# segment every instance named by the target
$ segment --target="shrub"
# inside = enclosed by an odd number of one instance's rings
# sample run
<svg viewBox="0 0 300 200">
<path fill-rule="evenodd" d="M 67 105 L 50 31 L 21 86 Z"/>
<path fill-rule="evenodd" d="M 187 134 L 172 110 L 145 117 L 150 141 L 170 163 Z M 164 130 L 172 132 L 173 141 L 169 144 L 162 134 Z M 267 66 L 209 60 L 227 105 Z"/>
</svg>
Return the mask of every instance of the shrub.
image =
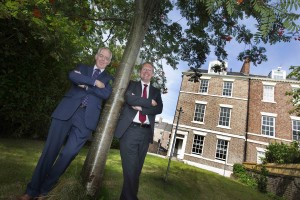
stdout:
<svg viewBox="0 0 300 200">
<path fill-rule="evenodd" d="M 237 163 L 233 165 L 233 174 L 237 179 L 240 182 L 247 185 L 252 187 L 255 188 L 256 188 L 257 184 L 255 178 L 252 177 L 251 174 L 249 174 L 242 164 L 237 164 Z"/>
<path fill-rule="evenodd" d="M 257 178 L 257 186 L 259 191 L 265 193 L 267 192 L 267 178 L 268 172 L 265 166 L 262 166 L 261 171 Z"/>
<path fill-rule="evenodd" d="M 300 156 L 299 143 L 297 142 L 293 142 L 290 144 L 285 144 L 281 142 L 282 143 L 274 143 L 269 145 L 266 152 L 265 157 L 263 160 L 264 163 L 275 163 L 279 164 L 290 163 L 300 163 Z"/>
<path fill-rule="evenodd" d="M 242 164 L 237 163 L 233 165 L 233 172 L 234 174 L 245 173 L 246 171 Z"/>
</svg>

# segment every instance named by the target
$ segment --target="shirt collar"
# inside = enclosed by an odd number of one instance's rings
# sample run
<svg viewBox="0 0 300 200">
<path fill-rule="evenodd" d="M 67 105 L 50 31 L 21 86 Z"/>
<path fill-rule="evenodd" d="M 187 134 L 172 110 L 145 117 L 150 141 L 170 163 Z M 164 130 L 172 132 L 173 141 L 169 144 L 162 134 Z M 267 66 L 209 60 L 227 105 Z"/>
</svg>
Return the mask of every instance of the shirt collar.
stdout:
<svg viewBox="0 0 300 200">
<path fill-rule="evenodd" d="M 95 65 L 94 66 L 93 71 L 97 69 L 101 70 L 100 71 L 101 73 L 106 69 L 100 69 Z"/>
<path fill-rule="evenodd" d="M 150 84 L 151 83 L 146 83 L 141 80 L 141 84 L 144 85 L 145 84 L 149 86 Z"/>
</svg>

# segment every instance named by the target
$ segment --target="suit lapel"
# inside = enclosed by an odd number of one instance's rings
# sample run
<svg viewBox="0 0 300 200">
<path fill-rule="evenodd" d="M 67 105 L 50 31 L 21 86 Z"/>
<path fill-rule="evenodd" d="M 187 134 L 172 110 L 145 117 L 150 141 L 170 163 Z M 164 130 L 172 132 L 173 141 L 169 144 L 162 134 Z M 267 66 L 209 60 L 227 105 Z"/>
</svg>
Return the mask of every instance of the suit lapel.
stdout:
<svg viewBox="0 0 300 200">
<path fill-rule="evenodd" d="M 142 96 L 142 84 L 140 80 L 138 83 L 137 81 L 136 90 L 137 95 Z M 155 96 L 155 92 L 154 88 L 150 83 L 149 85 L 149 92 L 148 99 L 149 99 Z"/>
<path fill-rule="evenodd" d="M 93 67 L 88 67 L 88 71 L 87 76 L 92 77 L 93 69 Z"/>
<path fill-rule="evenodd" d="M 149 94 L 148 98 L 152 97 L 150 98 L 153 98 L 155 95 L 155 91 L 152 85 L 150 83 L 149 87 L 150 85 L 149 90 Z"/>
<path fill-rule="evenodd" d="M 104 69 L 104 71 L 100 73 L 100 75 L 96 78 L 99 79 L 105 76 L 106 75 L 106 71 Z"/>
<path fill-rule="evenodd" d="M 141 96 L 142 92 L 142 86 L 140 81 L 138 82 L 136 82 L 135 91 L 137 96 Z"/>
</svg>

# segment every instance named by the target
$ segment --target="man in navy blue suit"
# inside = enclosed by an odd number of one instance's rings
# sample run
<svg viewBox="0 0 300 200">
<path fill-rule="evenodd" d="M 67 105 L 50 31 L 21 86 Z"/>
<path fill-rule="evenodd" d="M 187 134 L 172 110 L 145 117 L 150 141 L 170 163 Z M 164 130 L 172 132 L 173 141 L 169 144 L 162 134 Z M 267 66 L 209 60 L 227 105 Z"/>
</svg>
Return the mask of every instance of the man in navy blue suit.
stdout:
<svg viewBox="0 0 300 200">
<path fill-rule="evenodd" d="M 34 172 L 31 180 L 27 187 L 25 194 L 18 198 L 20 200 L 30 200 L 37 197 L 37 199 L 43 199 L 57 182 L 59 178 L 67 168 L 96 128 L 99 118 L 103 101 L 109 98 L 112 91 L 111 85 L 110 85 L 113 79 L 104 69 L 110 64 L 112 57 L 112 52 L 106 47 L 100 48 L 95 56 L 95 65 L 93 66 L 80 65 L 74 70 L 69 73 L 69 78 L 72 83 L 72 87 L 64 96 L 62 100 L 52 114 L 52 120 L 45 145 L 42 153 Z"/>
<path fill-rule="evenodd" d="M 154 68 L 151 62 L 144 62 L 140 71 L 140 81 L 131 81 L 125 93 L 125 102 L 115 131 L 115 135 L 120 141 L 120 150 L 123 172 L 123 185 L 122 192 L 120 196 L 120 200 L 138 200 L 137 196 L 139 184 L 139 179 L 147 152 L 149 144 L 153 142 L 153 138 L 155 122 L 155 115 L 162 113 L 163 105 L 160 90 L 152 86 L 150 82 L 154 74 Z"/>
</svg>

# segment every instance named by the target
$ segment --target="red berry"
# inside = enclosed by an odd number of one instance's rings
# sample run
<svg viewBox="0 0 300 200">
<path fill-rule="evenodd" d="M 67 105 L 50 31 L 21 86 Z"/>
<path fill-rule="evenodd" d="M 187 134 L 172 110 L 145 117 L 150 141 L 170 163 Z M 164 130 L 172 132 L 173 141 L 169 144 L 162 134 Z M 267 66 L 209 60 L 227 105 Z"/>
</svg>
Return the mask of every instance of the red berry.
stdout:
<svg viewBox="0 0 300 200">
<path fill-rule="evenodd" d="M 38 8 L 34 8 L 33 13 L 34 17 L 39 18 L 41 18 L 41 13 L 39 9 Z"/>
</svg>

